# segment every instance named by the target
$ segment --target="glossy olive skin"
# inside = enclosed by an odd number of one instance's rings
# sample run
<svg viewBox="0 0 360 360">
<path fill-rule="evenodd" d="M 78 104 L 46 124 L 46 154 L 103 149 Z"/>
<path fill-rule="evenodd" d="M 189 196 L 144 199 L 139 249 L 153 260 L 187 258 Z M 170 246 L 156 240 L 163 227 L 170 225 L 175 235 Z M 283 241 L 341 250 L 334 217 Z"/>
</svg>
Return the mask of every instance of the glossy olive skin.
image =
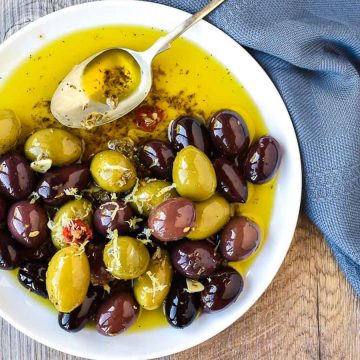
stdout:
<svg viewBox="0 0 360 360">
<path fill-rule="evenodd" d="M 7 204 L 5 197 L 0 194 L 0 224 L 4 223 L 4 221 L 6 221 L 8 205 Z"/>
<path fill-rule="evenodd" d="M 170 123 L 169 127 L 168 132 L 169 139 L 173 145 L 176 151 L 179 151 L 186 147 L 190 145 L 194 146 L 208 155 L 210 155 L 210 143 L 208 133 L 205 125 L 199 121 L 191 117 L 185 116 L 177 119 Z"/>
<path fill-rule="evenodd" d="M 211 276 L 203 280 L 204 289 L 201 293 L 201 304 L 203 311 L 209 313 L 220 310 L 225 308 L 235 301 L 243 289 L 244 284 L 242 276 L 235 270 L 229 267 L 224 267 L 219 269 Z"/>
<path fill-rule="evenodd" d="M 153 176 L 158 179 L 166 179 L 170 180 L 172 176 L 172 167 L 175 157 L 175 153 L 171 145 L 167 143 L 160 140 L 149 140 L 140 146 L 138 150 L 138 156 L 139 160 L 144 166 L 148 168 Z"/>
<path fill-rule="evenodd" d="M 177 192 L 182 196 L 194 201 L 204 201 L 211 197 L 215 192 L 217 184 L 216 176 L 214 168 L 208 157 L 201 151 L 193 146 L 188 146 L 180 151 L 176 156 L 173 167 L 173 180 L 176 185 Z"/>
<path fill-rule="evenodd" d="M 4 154 L 13 148 L 17 143 L 20 136 L 21 130 L 21 122 L 13 111 L 9 110 L 0 110 L 0 130 L 1 128 L 0 137 L 0 155 Z"/>
<path fill-rule="evenodd" d="M 238 202 L 245 203 L 248 197 L 248 193 L 247 184 L 240 170 L 235 164 L 228 160 L 223 158 L 217 158 L 214 162 L 214 166 L 217 178 L 218 184 L 218 190 L 231 202 Z"/>
<path fill-rule="evenodd" d="M 128 329 L 137 319 L 139 312 L 139 306 L 132 295 L 127 292 L 120 292 L 112 295 L 106 300 L 101 305 L 97 312 L 95 320 L 97 330 L 100 334 L 108 336 L 114 336 Z"/>
<path fill-rule="evenodd" d="M 176 328 L 183 328 L 189 326 L 195 319 L 197 315 L 198 311 L 200 307 L 200 293 L 188 293 L 187 288 L 186 282 L 184 278 L 178 275 L 176 275 L 173 280 L 170 292 L 167 297 L 165 304 L 165 313 L 167 320 L 169 324 Z"/>
<path fill-rule="evenodd" d="M 280 145 L 272 136 L 264 136 L 253 143 L 250 148 L 244 161 L 244 173 L 247 180 L 255 184 L 262 184 L 271 181 L 280 165 L 282 154 Z"/>
<path fill-rule="evenodd" d="M 5 270 L 11 270 L 17 268 L 21 260 L 21 256 L 18 244 L 11 238 L 10 234 L 3 230 L 0 230 L 0 269 Z"/>
<path fill-rule="evenodd" d="M 13 154 L 8 154 L 0 157 L 0 192 L 7 197 L 13 200 L 19 200 L 27 198 L 34 189 L 34 184 L 35 180 L 34 173 L 31 169 L 25 158 L 19 155 Z"/>
<path fill-rule="evenodd" d="M 29 261 L 23 262 L 20 266 L 18 274 L 18 279 L 21 285 L 32 292 L 36 294 L 45 298 L 48 298 L 46 287 L 46 279 L 47 263 L 42 261 L 36 260 Z"/>
<path fill-rule="evenodd" d="M 34 132 L 27 140 L 24 147 L 24 151 L 27 158 L 32 161 L 38 160 L 40 158 L 52 159 L 52 166 L 62 166 L 69 165 L 77 161 L 80 157 L 82 153 L 82 144 L 80 139 L 69 132 L 61 129 L 53 128 L 47 128 Z"/>
<path fill-rule="evenodd" d="M 197 280 L 208 276 L 214 273 L 219 264 L 219 258 L 216 254 L 215 247 L 206 241 L 191 241 L 187 240 L 176 245 L 171 252 L 171 260 L 175 268 L 179 273 L 187 278 Z"/>
<path fill-rule="evenodd" d="M 36 248 L 30 248 L 22 247 L 21 250 L 21 255 L 22 259 L 27 260 L 43 260 L 43 262 L 49 262 L 52 257 L 56 252 L 57 250 L 50 239 L 48 239 L 38 247 Z"/>
<path fill-rule="evenodd" d="M 26 247 L 31 248 L 37 248 L 48 239 L 49 231 L 47 226 L 48 218 L 46 212 L 42 206 L 36 203 L 32 204 L 29 200 L 24 200 L 13 204 L 8 211 L 7 224 L 9 230 L 13 238 Z"/>
<path fill-rule="evenodd" d="M 103 260 L 103 256 L 104 244 L 89 244 L 86 251 L 88 257 L 90 268 L 90 272 L 91 284 L 95 286 L 102 286 L 109 283 L 113 278 L 109 271 L 107 271 L 106 267 Z"/>
<path fill-rule="evenodd" d="M 90 173 L 89 168 L 83 165 L 78 164 L 76 165 L 71 165 L 52 170 L 47 173 L 42 177 L 37 186 L 36 191 L 39 195 L 44 203 L 50 206 L 60 206 L 73 198 L 73 196 L 65 194 L 65 190 L 73 189 L 77 190 L 76 194 L 79 195 L 81 191 L 87 186 L 90 178 Z"/>
<path fill-rule="evenodd" d="M 196 213 L 195 206 L 191 201 L 184 198 L 174 198 L 166 201 L 155 208 L 151 212 L 148 219 L 148 226 L 152 231 L 152 235 L 160 241 L 175 241 L 184 238 L 192 229 L 195 223 Z"/>
<path fill-rule="evenodd" d="M 60 327 L 64 330 L 68 332 L 77 332 L 83 329 L 92 317 L 97 311 L 105 295 L 105 290 L 101 287 L 96 287 L 90 286 L 87 293 L 85 298 L 82 304 L 69 313 L 65 313 L 59 312 L 58 317 L 58 323 Z"/>
<path fill-rule="evenodd" d="M 241 216 L 232 219 L 224 228 L 221 233 L 220 248 L 222 254 L 228 261 L 237 261 L 245 259 L 252 255 L 258 247 L 261 239 L 261 232 L 260 228 L 256 223 L 245 217 Z"/>
<path fill-rule="evenodd" d="M 245 152 L 250 143 L 249 131 L 246 124 L 241 116 L 236 112 L 229 110 L 223 110 L 216 113 L 212 118 L 209 124 L 209 132 L 211 140 L 218 152 L 226 156 L 231 156 L 229 157 L 237 156 Z"/>
<path fill-rule="evenodd" d="M 102 204 L 99 208 L 95 210 L 94 214 L 93 219 L 94 226 L 98 233 L 105 237 L 108 235 L 107 231 L 110 230 L 112 231 L 116 229 L 118 230 L 120 234 L 128 233 L 130 230 L 130 226 L 128 222 L 134 215 L 134 213 L 131 207 L 120 200 L 116 200 Z"/>
</svg>

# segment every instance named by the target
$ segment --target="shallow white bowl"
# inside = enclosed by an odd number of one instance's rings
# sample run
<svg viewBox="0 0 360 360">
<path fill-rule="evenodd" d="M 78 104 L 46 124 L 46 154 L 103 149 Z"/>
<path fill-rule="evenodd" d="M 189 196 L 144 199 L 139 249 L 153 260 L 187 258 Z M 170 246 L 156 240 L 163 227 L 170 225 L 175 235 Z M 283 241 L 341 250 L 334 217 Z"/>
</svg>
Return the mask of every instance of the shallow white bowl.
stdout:
<svg viewBox="0 0 360 360">
<path fill-rule="evenodd" d="M 203 21 L 187 32 L 184 37 L 196 43 L 223 63 L 245 87 L 257 105 L 272 135 L 278 139 L 284 150 L 284 155 L 276 186 L 276 198 L 269 232 L 265 243 L 252 265 L 246 278 L 244 290 L 234 305 L 216 314 L 202 316 L 189 327 L 183 330 L 177 330 L 169 327 L 138 333 L 125 334 L 112 338 L 97 335 L 93 330 L 86 329 L 78 334 L 69 334 L 60 329 L 57 325 L 56 315 L 45 308 L 16 285 L 14 278 L 4 271 L 0 272 L 0 315 L 25 334 L 42 343 L 58 350 L 79 356 L 94 359 L 131 359 L 160 357 L 187 349 L 208 339 L 222 331 L 243 315 L 261 296 L 276 274 L 290 246 L 298 216 L 301 192 L 301 166 L 297 141 L 289 115 L 283 102 L 275 87 L 257 62 L 240 46 L 229 37 L 213 26 Z M 44 40 L 39 40 L 39 34 L 45 34 L 47 43 L 65 34 L 85 28 L 118 24 L 127 24 L 140 25 L 168 30 L 188 16 L 186 13 L 172 8 L 147 2 L 119 1 L 106 1 L 85 4 L 65 9 L 40 19 L 21 30 L 0 46 L 0 54 L 1 62 L 0 75 L 4 78 L 30 54 L 44 45 Z"/>
</svg>

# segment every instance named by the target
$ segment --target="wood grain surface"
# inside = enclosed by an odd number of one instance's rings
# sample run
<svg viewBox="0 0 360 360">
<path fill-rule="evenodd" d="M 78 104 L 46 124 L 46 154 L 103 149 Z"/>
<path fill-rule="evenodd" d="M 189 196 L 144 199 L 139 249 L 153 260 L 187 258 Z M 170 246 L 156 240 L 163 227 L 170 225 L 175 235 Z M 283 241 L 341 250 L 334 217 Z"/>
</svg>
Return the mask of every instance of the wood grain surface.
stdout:
<svg viewBox="0 0 360 360">
<path fill-rule="evenodd" d="M 321 235 L 305 216 L 301 216 L 291 248 L 281 269 L 269 288 L 257 303 L 239 320 L 232 326 L 212 339 L 192 349 L 166 358 L 173 360 L 193 360 L 239 359 L 244 360 L 281 359 L 344 359 L 355 360 L 360 359 L 360 303 L 335 262 L 330 251 Z M 76 360 L 80 359 L 50 349 L 26 337 L 0 318 L 0 360 Z"/>
</svg>

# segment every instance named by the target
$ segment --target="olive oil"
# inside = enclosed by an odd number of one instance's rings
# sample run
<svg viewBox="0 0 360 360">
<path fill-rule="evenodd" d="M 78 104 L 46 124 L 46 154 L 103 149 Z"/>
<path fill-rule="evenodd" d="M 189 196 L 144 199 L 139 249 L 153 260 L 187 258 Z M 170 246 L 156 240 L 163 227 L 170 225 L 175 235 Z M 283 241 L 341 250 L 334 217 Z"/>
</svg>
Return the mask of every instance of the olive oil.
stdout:
<svg viewBox="0 0 360 360">
<path fill-rule="evenodd" d="M 205 52 L 197 46 L 183 39 L 177 39 L 169 51 L 163 53 L 156 58 L 153 65 L 154 83 L 151 91 L 145 103 L 156 106 L 164 110 L 164 119 L 151 134 L 138 129 L 132 113 L 117 121 L 91 130 L 71 130 L 74 134 L 82 137 L 87 145 L 84 157 L 85 161 L 96 152 L 107 149 L 108 141 L 127 136 L 136 141 L 148 138 L 166 139 L 166 128 L 170 121 L 181 115 L 190 115 L 195 116 L 207 122 L 216 111 L 227 108 L 236 111 L 242 115 L 248 126 L 251 140 L 269 133 L 254 103 L 241 84 L 234 79 L 230 71 L 219 63 L 213 55 Z M 21 143 L 36 129 L 52 126 L 61 127 L 48 110 L 52 95 L 59 83 L 75 65 L 91 55 L 107 48 L 118 47 L 130 48 L 138 51 L 147 49 L 163 34 L 159 31 L 147 28 L 128 26 L 113 26 L 109 27 L 89 29 L 68 35 L 53 42 L 28 58 L 18 67 L 10 77 L 0 80 L 0 109 L 11 109 L 18 115 L 22 124 Z M 234 213 L 247 216 L 259 224 L 263 232 L 261 245 L 265 241 L 271 215 L 275 191 L 274 180 L 258 187 L 249 183 L 249 198 L 246 204 L 239 204 L 234 207 Z M 138 320 L 129 331 L 143 330 L 166 325 L 166 320 L 161 309 L 151 311 L 142 311 Z M 90 68 L 84 80 L 84 87 L 100 101 L 104 101 L 104 97 L 94 88 L 105 79 L 95 72 L 96 66 Z M 245 278 L 256 253 L 247 260 L 232 264 Z M 135 82 L 128 86 L 131 90 L 138 80 L 136 67 L 126 64 L 132 72 L 131 78 Z"/>
</svg>

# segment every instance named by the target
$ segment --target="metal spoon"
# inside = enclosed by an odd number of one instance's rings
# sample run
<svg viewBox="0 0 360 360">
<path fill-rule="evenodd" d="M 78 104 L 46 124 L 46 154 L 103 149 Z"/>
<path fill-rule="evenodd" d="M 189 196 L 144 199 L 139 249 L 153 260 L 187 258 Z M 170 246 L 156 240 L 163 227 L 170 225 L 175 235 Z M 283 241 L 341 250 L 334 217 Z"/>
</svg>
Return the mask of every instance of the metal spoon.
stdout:
<svg viewBox="0 0 360 360">
<path fill-rule="evenodd" d="M 138 106 L 147 97 L 152 85 L 152 76 L 151 65 L 154 58 L 162 52 L 169 49 L 173 41 L 226 0 L 212 0 L 206 7 L 186 20 L 165 36 L 159 38 L 150 48 L 143 52 L 137 52 L 130 49 L 122 48 L 114 48 L 105 50 L 92 55 L 81 63 L 75 66 L 59 85 L 52 98 L 51 105 L 51 111 L 55 118 L 65 126 L 73 128 L 90 128 L 108 123 L 120 118 L 128 113 Z M 92 100 L 82 89 L 82 77 L 87 66 L 92 60 L 105 53 L 114 49 L 126 52 L 134 58 L 140 67 L 141 77 L 140 83 L 134 92 L 115 106 L 110 103 L 103 103 Z"/>
</svg>

